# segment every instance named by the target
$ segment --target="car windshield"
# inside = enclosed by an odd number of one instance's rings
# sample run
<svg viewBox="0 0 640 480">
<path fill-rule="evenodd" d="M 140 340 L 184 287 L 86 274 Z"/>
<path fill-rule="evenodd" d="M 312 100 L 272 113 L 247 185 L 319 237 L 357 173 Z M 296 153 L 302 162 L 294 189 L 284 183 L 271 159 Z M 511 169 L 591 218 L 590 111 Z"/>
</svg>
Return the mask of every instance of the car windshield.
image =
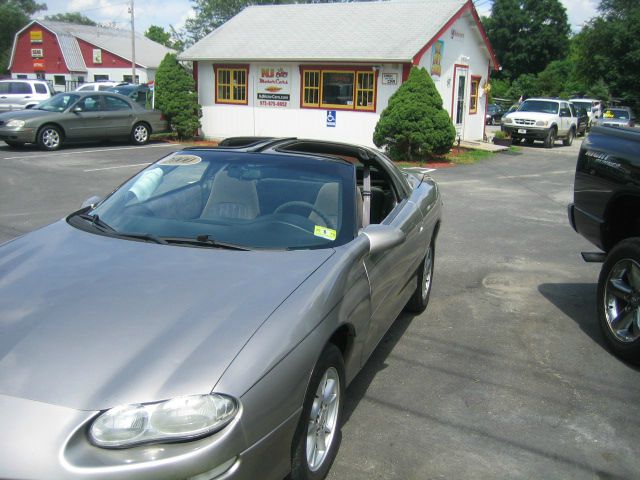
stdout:
<svg viewBox="0 0 640 480">
<path fill-rule="evenodd" d="M 603 118 L 610 119 L 614 118 L 617 119 L 621 119 L 628 120 L 630 116 L 629 111 L 620 109 L 607 109 L 603 114 Z"/>
<path fill-rule="evenodd" d="M 518 109 L 518 111 L 523 112 L 535 112 L 553 114 L 558 114 L 559 102 L 540 100 L 525 100 Z"/>
<path fill-rule="evenodd" d="M 297 249 L 333 247 L 351 241 L 355 231 L 355 169 L 352 164 L 339 160 L 306 158 L 299 156 L 237 152 L 222 150 L 193 150 L 174 153 L 155 163 L 128 181 L 87 215 L 77 214 L 84 222 L 69 216 L 69 222 L 76 227 L 97 230 L 102 223 L 101 234 L 116 236 L 141 235 L 171 244 L 192 245 L 197 241 L 203 246 L 230 246 L 254 249 Z"/>
<path fill-rule="evenodd" d="M 39 110 L 42 110 L 52 112 L 62 112 L 74 103 L 80 98 L 79 95 L 71 94 L 67 93 L 65 94 L 59 94 L 46 101 L 39 103 L 36 108 Z"/>
<path fill-rule="evenodd" d="M 577 108 L 582 108 L 588 111 L 590 111 L 592 107 L 592 103 L 591 101 L 587 101 L 571 100 L 571 104 L 572 102 L 576 107 Z"/>
</svg>

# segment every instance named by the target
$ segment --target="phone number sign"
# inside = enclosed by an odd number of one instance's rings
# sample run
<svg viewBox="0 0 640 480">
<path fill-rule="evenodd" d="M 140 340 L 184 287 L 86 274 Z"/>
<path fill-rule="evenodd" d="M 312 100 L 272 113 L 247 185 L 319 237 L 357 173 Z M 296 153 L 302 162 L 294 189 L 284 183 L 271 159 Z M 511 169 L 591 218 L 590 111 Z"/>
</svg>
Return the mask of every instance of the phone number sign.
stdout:
<svg viewBox="0 0 640 480">
<path fill-rule="evenodd" d="M 267 107 L 288 107 L 290 101 L 291 83 L 291 74 L 290 69 L 285 67 L 261 66 L 256 69 L 256 85 L 257 105 Z"/>
</svg>

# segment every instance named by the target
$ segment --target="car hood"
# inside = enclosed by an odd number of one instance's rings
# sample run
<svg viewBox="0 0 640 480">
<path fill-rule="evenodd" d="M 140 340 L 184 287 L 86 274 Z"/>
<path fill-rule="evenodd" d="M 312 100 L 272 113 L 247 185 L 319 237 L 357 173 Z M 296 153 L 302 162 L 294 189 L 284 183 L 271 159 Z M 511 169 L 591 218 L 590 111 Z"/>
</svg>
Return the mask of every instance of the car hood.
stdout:
<svg viewBox="0 0 640 480">
<path fill-rule="evenodd" d="M 536 120 L 550 120 L 559 116 L 557 114 L 553 114 L 538 112 L 525 112 L 517 111 L 509 114 L 508 113 L 508 117 L 513 119 Z"/>
<path fill-rule="evenodd" d="M 609 118 L 602 118 L 604 119 L 599 119 L 598 124 L 603 125 L 628 125 L 630 121 L 628 120 L 630 119 Z"/>
<path fill-rule="evenodd" d="M 0 120 L 6 121 L 15 119 L 18 120 L 23 120 L 25 121 L 33 119 L 43 119 L 49 117 L 56 117 L 61 114 L 58 112 L 50 112 L 42 110 L 32 109 L 27 109 L 25 110 L 15 110 L 7 112 L 0 114 Z"/>
<path fill-rule="evenodd" d="M 63 220 L 0 246 L 0 394 L 85 410 L 99 410 L 122 404 L 155 401 L 182 395 L 208 393 L 232 360 L 267 317 L 312 273 L 335 252 L 331 249 L 292 251 L 250 252 L 153 244 L 112 238 L 77 230 Z"/>
</svg>

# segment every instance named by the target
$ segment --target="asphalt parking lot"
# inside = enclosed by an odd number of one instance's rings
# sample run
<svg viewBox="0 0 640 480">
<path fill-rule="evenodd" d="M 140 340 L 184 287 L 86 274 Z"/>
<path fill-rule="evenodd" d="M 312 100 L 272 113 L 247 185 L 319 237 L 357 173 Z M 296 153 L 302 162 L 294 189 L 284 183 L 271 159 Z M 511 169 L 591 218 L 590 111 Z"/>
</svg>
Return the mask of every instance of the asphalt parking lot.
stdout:
<svg viewBox="0 0 640 480">
<path fill-rule="evenodd" d="M 541 144 L 521 147 L 517 153 L 500 154 L 474 165 L 441 169 L 432 173 L 440 185 L 445 204 L 444 221 L 437 244 L 434 284 L 429 308 L 420 316 L 401 315 L 348 391 L 341 448 L 328 478 L 335 480 L 403 479 L 585 479 L 638 478 L 640 458 L 637 453 L 640 422 L 640 371 L 621 362 L 607 351 L 597 326 L 594 301 L 599 265 L 582 263 L 579 252 L 594 249 L 568 226 L 565 206 L 570 202 L 579 141 L 571 147 L 542 148 Z M 122 144 L 74 147 L 51 153 L 30 149 L 12 150 L 0 142 L 0 242 L 47 224 L 78 208 L 86 197 L 105 194 L 148 163 L 177 148 L 164 143 L 135 148 Z"/>
</svg>

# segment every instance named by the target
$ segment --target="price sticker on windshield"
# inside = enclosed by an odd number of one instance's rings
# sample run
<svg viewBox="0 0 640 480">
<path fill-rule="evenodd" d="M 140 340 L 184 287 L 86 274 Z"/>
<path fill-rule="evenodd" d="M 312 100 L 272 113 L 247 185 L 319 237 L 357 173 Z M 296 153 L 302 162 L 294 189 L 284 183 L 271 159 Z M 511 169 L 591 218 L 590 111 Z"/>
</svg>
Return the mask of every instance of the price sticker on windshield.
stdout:
<svg viewBox="0 0 640 480">
<path fill-rule="evenodd" d="M 332 241 L 336 239 L 336 231 L 330 228 L 316 225 L 314 231 L 314 235 L 323 238 L 327 239 Z"/>
</svg>

